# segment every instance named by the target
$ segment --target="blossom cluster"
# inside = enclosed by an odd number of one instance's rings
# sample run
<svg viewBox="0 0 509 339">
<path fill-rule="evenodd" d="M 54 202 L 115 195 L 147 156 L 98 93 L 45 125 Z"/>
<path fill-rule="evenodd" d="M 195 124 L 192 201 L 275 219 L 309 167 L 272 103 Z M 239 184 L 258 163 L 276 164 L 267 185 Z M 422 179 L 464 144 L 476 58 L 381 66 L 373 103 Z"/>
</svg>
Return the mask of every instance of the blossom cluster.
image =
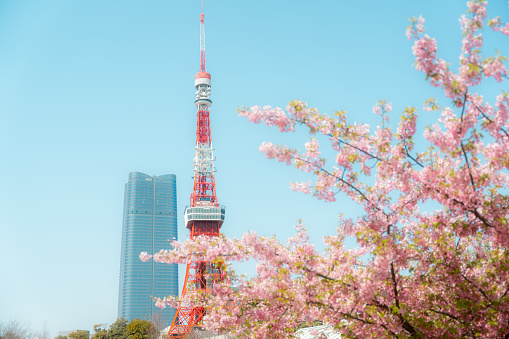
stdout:
<svg viewBox="0 0 509 339">
<path fill-rule="evenodd" d="M 500 17 L 495 17 L 489 21 L 489 25 L 494 31 L 498 31 L 505 35 L 509 35 L 509 23 L 504 24 L 500 21 Z"/>
</svg>

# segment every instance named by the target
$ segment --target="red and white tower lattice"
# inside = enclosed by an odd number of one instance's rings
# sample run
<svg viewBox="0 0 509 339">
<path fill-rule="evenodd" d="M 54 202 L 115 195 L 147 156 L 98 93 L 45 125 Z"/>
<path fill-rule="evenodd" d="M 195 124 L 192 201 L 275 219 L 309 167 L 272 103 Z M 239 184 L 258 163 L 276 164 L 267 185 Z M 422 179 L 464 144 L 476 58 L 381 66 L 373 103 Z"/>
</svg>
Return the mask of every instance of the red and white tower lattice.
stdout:
<svg viewBox="0 0 509 339">
<path fill-rule="evenodd" d="M 216 194 L 214 160 L 211 136 L 210 113 L 209 109 L 212 103 L 210 99 L 211 75 L 205 71 L 205 40 L 203 4 L 202 0 L 202 12 L 200 18 L 200 70 L 195 77 L 196 98 L 195 103 L 198 110 L 197 117 L 196 145 L 194 159 L 194 188 L 190 200 L 190 205 L 185 208 L 185 223 L 190 232 L 191 239 L 201 235 L 216 237 L 220 235 L 220 229 L 223 223 L 225 215 L 225 207 L 218 204 Z M 184 338 L 194 326 L 198 326 L 207 311 L 204 307 L 194 306 L 190 301 L 192 294 L 201 293 L 210 293 L 213 285 L 219 283 L 228 283 L 225 271 L 224 262 L 212 262 L 204 261 L 191 254 L 188 259 L 185 279 L 181 296 L 180 304 L 167 336 L 173 338 Z"/>
</svg>

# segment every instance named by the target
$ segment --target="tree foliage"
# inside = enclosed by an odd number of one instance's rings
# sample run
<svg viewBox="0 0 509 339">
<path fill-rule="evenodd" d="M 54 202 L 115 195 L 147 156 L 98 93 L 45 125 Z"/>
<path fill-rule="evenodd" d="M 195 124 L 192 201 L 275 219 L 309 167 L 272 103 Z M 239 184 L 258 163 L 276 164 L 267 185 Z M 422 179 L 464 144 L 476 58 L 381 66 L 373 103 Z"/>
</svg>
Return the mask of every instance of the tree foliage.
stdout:
<svg viewBox="0 0 509 339">
<path fill-rule="evenodd" d="M 372 110 L 381 117 L 382 123 L 373 130 L 367 124 L 348 124 L 346 112 L 341 111 L 329 116 L 301 101 L 290 102 L 286 109 L 254 106 L 239 112 L 251 121 L 278 127 L 281 132 L 294 131 L 297 125 L 306 128 L 311 136 L 303 151 L 269 143 L 263 143 L 260 149 L 267 156 L 314 175 L 315 182 L 292 183 L 291 188 L 333 202 L 338 193 L 358 202 L 364 213 L 357 219 L 340 216 L 338 233 L 325 238 L 326 252 L 317 253 L 302 224 L 297 225 L 297 234 L 284 245 L 274 238 L 260 237 L 253 232 L 236 239 L 202 237 L 182 243 L 174 242 L 172 251 L 162 251 L 154 256 L 155 261 L 171 263 L 185 261 L 191 252 L 211 261 L 226 254 L 229 260 L 256 259 L 259 263 L 256 277 L 241 280 L 235 292 L 227 286 L 216 286 L 213 294 L 197 296 L 190 301 L 209 307 L 203 325 L 217 331 L 228 331 L 247 338 L 291 338 L 301 323 L 319 320 L 334 328 L 346 338 L 509 338 L 509 124 L 509 94 L 502 91 L 496 98 L 485 99 L 478 87 L 487 77 L 503 84 L 507 79 L 506 58 L 499 54 L 483 58 L 480 51 L 484 42 L 481 32 L 487 21 L 486 0 L 475 0 L 467 3 L 468 11 L 460 20 L 463 37 L 459 69 L 454 73 L 446 61 L 438 57 L 437 41 L 425 34 L 423 17 L 413 19 L 406 36 L 414 41 L 415 68 L 424 73 L 430 85 L 441 89 L 450 102 L 450 107 L 441 107 L 433 97 L 424 103 L 424 111 L 441 112 L 437 123 L 422 131 L 426 144 L 416 145 L 418 110 L 414 107 L 405 108 L 396 126 L 390 123 L 392 104 L 381 100 Z M 335 154 L 332 166 L 321 156 L 318 135 L 325 136 Z M 504 25 L 498 17 L 487 22 L 494 31 L 509 36 L 509 24 Z M 355 238 L 359 247 L 350 250 L 343 245 L 346 236 Z M 162 299 L 157 304 L 174 304 L 174 300 Z M 235 307 L 225 307 L 225 301 L 235 302 Z M 140 258 L 149 259 L 144 252 Z"/>
<path fill-rule="evenodd" d="M 69 332 L 68 339 L 89 339 L 89 332 L 87 331 L 82 330 L 78 330 L 70 333 Z"/>
<path fill-rule="evenodd" d="M 126 330 L 128 321 L 122 317 L 118 319 L 110 326 L 110 327 L 108 331 L 107 338 L 110 339 L 125 339 L 127 338 L 127 334 Z"/>
<path fill-rule="evenodd" d="M 103 325 L 94 325 L 94 334 L 92 335 L 92 339 L 152 339 L 158 337 L 159 333 L 154 323 L 150 321 L 139 319 L 134 319 L 129 322 L 122 317 L 114 322 L 109 328 Z"/>
<path fill-rule="evenodd" d="M 107 339 L 108 337 L 108 330 L 104 325 L 100 324 L 96 324 L 93 328 L 94 329 L 94 333 L 91 337 L 91 339 Z"/>
<path fill-rule="evenodd" d="M 150 334 L 153 334 L 155 326 L 149 321 L 145 320 L 138 319 L 134 319 L 127 325 L 126 329 L 127 339 L 146 339 L 150 338 Z"/>
</svg>

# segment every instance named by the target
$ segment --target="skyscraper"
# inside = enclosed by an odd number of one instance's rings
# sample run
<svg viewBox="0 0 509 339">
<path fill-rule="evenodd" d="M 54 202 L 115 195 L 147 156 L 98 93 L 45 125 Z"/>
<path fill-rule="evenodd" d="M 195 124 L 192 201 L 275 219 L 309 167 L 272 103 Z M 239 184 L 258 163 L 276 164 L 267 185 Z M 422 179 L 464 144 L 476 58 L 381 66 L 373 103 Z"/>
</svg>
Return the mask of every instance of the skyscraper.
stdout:
<svg viewBox="0 0 509 339">
<path fill-rule="evenodd" d="M 178 269 L 176 264 L 170 265 L 153 261 L 143 263 L 139 258 L 140 252 L 156 253 L 160 250 L 169 248 L 169 240 L 177 239 L 177 217 L 176 176 L 172 174 L 157 176 L 151 176 L 137 172 L 130 172 L 128 183 L 125 186 L 120 271 L 118 309 L 118 318 L 123 317 L 129 321 L 135 318 L 160 321 L 162 326 L 168 326 L 172 321 L 176 310 L 169 307 L 161 310 L 155 306 L 151 296 L 162 297 L 172 295 L 178 295 Z"/>
</svg>

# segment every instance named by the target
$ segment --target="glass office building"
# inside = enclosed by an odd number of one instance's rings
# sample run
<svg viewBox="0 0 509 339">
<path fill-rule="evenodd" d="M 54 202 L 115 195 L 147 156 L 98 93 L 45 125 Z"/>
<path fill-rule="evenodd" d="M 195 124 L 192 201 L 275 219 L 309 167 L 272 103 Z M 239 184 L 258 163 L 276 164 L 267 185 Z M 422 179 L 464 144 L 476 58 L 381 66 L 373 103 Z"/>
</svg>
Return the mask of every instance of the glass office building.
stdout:
<svg viewBox="0 0 509 339">
<path fill-rule="evenodd" d="M 169 265 L 152 261 L 142 262 L 139 258 L 140 252 L 155 253 L 162 249 L 168 249 L 170 245 L 169 241 L 177 238 L 177 213 L 176 176 L 172 174 L 157 176 L 151 176 L 137 172 L 130 172 L 128 183 L 125 186 L 120 269 L 118 311 L 118 318 L 123 317 L 130 321 L 136 318 L 156 321 L 160 325 L 165 327 L 171 324 L 176 310 L 168 307 L 162 310 L 155 306 L 151 296 L 162 297 L 172 295 L 178 296 L 178 268 L 176 264 Z"/>
</svg>

